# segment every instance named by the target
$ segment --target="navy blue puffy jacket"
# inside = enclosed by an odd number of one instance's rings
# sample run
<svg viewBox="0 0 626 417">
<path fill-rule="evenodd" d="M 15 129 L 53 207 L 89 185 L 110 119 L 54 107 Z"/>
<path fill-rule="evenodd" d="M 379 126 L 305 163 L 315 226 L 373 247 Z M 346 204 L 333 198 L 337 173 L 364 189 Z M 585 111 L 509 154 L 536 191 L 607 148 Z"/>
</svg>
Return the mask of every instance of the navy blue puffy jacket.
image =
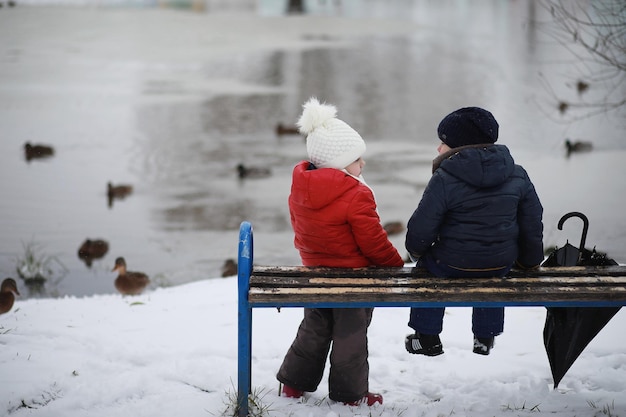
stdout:
<svg viewBox="0 0 626 417">
<path fill-rule="evenodd" d="M 516 261 L 523 267 L 533 267 L 539 265 L 543 259 L 543 230 L 542 217 L 543 209 L 533 185 L 524 169 L 515 163 L 507 147 L 502 144 L 456 148 L 436 167 L 419 204 L 407 224 L 406 248 L 414 259 L 422 257 L 426 265 L 435 263 L 446 265 L 448 269 L 459 270 L 459 275 L 464 276 L 463 271 L 498 269 L 508 270 Z"/>
</svg>

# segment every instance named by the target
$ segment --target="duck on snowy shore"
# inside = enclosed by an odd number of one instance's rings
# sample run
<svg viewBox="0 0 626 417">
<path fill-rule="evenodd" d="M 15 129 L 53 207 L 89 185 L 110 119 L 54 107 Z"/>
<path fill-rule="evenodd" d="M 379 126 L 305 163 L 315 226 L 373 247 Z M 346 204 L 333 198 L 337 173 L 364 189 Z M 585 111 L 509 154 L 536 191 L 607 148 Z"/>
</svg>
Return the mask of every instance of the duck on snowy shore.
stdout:
<svg viewBox="0 0 626 417">
<path fill-rule="evenodd" d="M 14 304 L 15 296 L 20 294 L 17 288 L 17 285 L 15 280 L 11 278 L 7 278 L 2 281 L 0 288 L 0 314 L 6 313 L 10 311 Z"/>
<path fill-rule="evenodd" d="M 238 271 L 238 267 L 236 262 L 234 259 L 228 258 L 224 263 L 221 269 L 221 276 L 223 277 L 227 277 L 235 275 L 237 275 Z"/>
<path fill-rule="evenodd" d="M 138 295 L 146 288 L 150 281 L 148 276 L 144 272 L 127 271 L 127 267 L 125 259 L 122 257 L 118 257 L 115 262 L 115 265 L 112 272 L 118 272 L 118 276 L 114 282 L 115 287 L 122 295 Z"/>
</svg>

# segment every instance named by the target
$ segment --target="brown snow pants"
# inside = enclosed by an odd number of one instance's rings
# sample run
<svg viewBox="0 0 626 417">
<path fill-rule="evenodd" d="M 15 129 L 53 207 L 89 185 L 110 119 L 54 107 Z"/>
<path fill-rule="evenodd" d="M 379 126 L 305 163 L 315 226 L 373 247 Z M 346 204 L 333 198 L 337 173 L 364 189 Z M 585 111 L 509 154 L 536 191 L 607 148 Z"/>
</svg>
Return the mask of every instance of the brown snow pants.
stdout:
<svg viewBox="0 0 626 417">
<path fill-rule="evenodd" d="M 352 402 L 363 398 L 368 391 L 368 378 L 369 372 L 367 338 L 367 330 L 372 318 L 373 308 L 349 308 L 327 309 L 304 308 L 304 317 L 298 329 L 296 337 L 288 351 L 278 372 L 277 379 L 284 384 L 302 391 L 312 392 L 316 390 L 322 378 L 327 358 L 330 350 L 329 399 L 340 402 Z"/>
</svg>

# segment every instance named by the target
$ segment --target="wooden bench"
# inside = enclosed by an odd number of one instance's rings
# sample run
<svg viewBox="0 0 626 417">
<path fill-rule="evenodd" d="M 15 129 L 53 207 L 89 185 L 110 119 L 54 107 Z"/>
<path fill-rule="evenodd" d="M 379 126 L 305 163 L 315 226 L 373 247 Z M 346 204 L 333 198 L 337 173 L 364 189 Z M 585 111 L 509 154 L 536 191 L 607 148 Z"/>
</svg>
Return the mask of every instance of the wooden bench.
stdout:
<svg viewBox="0 0 626 417">
<path fill-rule="evenodd" d="M 375 268 L 336 268 L 289 266 L 253 266 L 253 232 L 251 223 L 243 221 L 240 228 L 238 260 L 238 417 L 248 416 L 248 403 L 251 387 L 252 308 L 277 307 L 353 308 L 362 307 L 473 307 L 534 306 L 557 307 L 579 306 L 586 307 L 613 307 L 626 305 L 626 266 L 594 267 L 565 267 L 545 268 L 529 271 L 511 271 L 505 278 L 433 278 L 426 270 L 413 267 Z"/>
</svg>

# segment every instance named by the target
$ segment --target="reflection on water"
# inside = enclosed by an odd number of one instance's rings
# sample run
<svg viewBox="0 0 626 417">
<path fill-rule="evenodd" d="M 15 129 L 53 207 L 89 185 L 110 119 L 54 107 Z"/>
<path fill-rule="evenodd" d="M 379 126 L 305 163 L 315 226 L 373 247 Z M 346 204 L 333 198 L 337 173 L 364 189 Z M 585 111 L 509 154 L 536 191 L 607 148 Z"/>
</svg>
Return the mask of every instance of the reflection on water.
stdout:
<svg viewBox="0 0 626 417">
<path fill-rule="evenodd" d="M 271 127 L 281 118 L 282 98 L 278 95 L 258 95 L 231 96 L 226 95 L 201 103 L 173 103 L 143 106 L 138 110 L 137 125 L 145 139 L 137 151 L 142 159 L 142 174 L 144 180 L 151 181 L 168 194 L 168 203 L 164 208 L 155 210 L 151 219 L 165 231 L 177 230 L 216 231 L 236 230 L 243 220 L 253 218 L 275 231 L 285 231 L 290 227 L 283 213 L 256 203 L 251 197 L 242 192 L 245 180 L 237 180 L 236 166 L 241 163 L 249 163 L 267 166 L 285 164 L 284 157 L 276 149 L 278 143 Z M 254 181 L 247 186 L 255 189 Z"/>
<path fill-rule="evenodd" d="M 186 20 L 182 23 L 168 14 L 156 18 L 162 33 L 194 33 L 196 42 L 164 47 L 152 39 L 139 38 L 136 31 L 105 14 L 97 15 L 134 45 L 129 56 L 104 33 L 90 38 L 60 31 L 56 43 L 73 45 L 77 52 L 68 57 L 66 50 L 41 49 L 43 35 L 33 35 L 17 45 L 32 56 L 45 53 L 53 57 L 54 71 L 25 56 L 0 62 L 0 75 L 15 82 L 12 87 L 0 83 L 0 123 L 8 140 L 0 141 L 1 194 L 9 197 L 0 206 L 0 273 L 13 276 L 20 241 L 31 237 L 56 253 L 69 271 L 60 282 L 46 281 L 42 295 L 114 293 L 113 260 L 120 255 L 158 281 L 173 284 L 219 276 L 225 260 L 234 257 L 239 224 L 245 219 L 253 222 L 258 243 L 254 257 L 259 264 L 299 263 L 293 244 L 287 204 L 292 166 L 305 156 L 305 146 L 300 135 L 276 135 L 276 124 L 294 125 L 304 101 L 312 95 L 338 106 L 339 116 L 361 133 L 367 143 L 365 177 L 375 191 L 383 221 L 405 221 L 411 214 L 430 175 L 430 166 L 437 145 L 436 126 L 444 115 L 457 108 L 471 104 L 491 109 L 501 125 L 500 142 L 510 147 L 515 158 L 529 171 L 545 205 L 546 245 L 562 244 L 567 232 L 554 232 L 556 221 L 567 211 L 584 211 L 591 221 L 589 240 L 616 259 L 626 261 L 626 225 L 617 210 L 626 194 L 626 173 L 618 162 L 625 151 L 619 121 L 604 119 L 565 126 L 554 123 L 543 81 L 560 73 L 566 50 L 545 41 L 533 19 L 540 12 L 533 2 L 437 2 L 364 2 L 362 7 L 348 5 L 332 12 L 354 17 L 386 16 L 400 19 L 393 31 L 384 20 L 373 21 L 381 30 L 350 29 L 358 20 L 322 20 L 318 12 L 313 21 L 277 19 L 268 26 L 245 27 L 235 20 L 231 32 L 272 41 L 262 47 L 244 48 L 226 32 L 214 33 L 218 20 Z M 107 240 L 109 252 L 87 264 L 76 255 L 80 246 L 91 235 Z M 594 140 L 594 152 L 565 159 L 563 144 L 566 134 Z M 36 140 L 56 146 L 53 159 L 23 161 L 23 143 Z M 133 185 L 133 194 L 107 208 L 105 183 Z M 270 178 L 238 178 L 237 164 L 269 168 Z M 592 177 L 594 172 L 606 172 L 611 195 L 602 195 Z M 212 46 L 233 42 L 232 51 L 210 54 Z M 391 240 L 403 253 L 403 240 L 400 234 Z M 62 9 L 47 12 L 70 20 Z M 80 19 L 67 27 L 81 27 Z M 273 26 L 283 28 L 280 37 Z"/>
<path fill-rule="evenodd" d="M 236 230 L 243 220 L 255 218 L 258 222 L 275 231 L 284 231 L 289 230 L 290 226 L 282 213 L 278 213 L 271 209 L 256 208 L 253 200 L 230 202 L 220 199 L 216 201 L 208 200 L 196 200 L 190 204 L 182 202 L 176 206 L 157 211 L 154 216 L 154 221 L 162 226 L 165 231 L 221 231 Z"/>
<path fill-rule="evenodd" d="M 272 131 L 272 126 L 279 121 L 284 113 L 284 98 L 279 94 L 266 93 L 260 94 L 237 96 L 222 96 L 214 98 L 203 105 L 202 113 L 203 129 L 209 138 L 222 138 L 221 142 L 225 142 L 225 135 L 254 135 L 265 136 Z"/>
</svg>

